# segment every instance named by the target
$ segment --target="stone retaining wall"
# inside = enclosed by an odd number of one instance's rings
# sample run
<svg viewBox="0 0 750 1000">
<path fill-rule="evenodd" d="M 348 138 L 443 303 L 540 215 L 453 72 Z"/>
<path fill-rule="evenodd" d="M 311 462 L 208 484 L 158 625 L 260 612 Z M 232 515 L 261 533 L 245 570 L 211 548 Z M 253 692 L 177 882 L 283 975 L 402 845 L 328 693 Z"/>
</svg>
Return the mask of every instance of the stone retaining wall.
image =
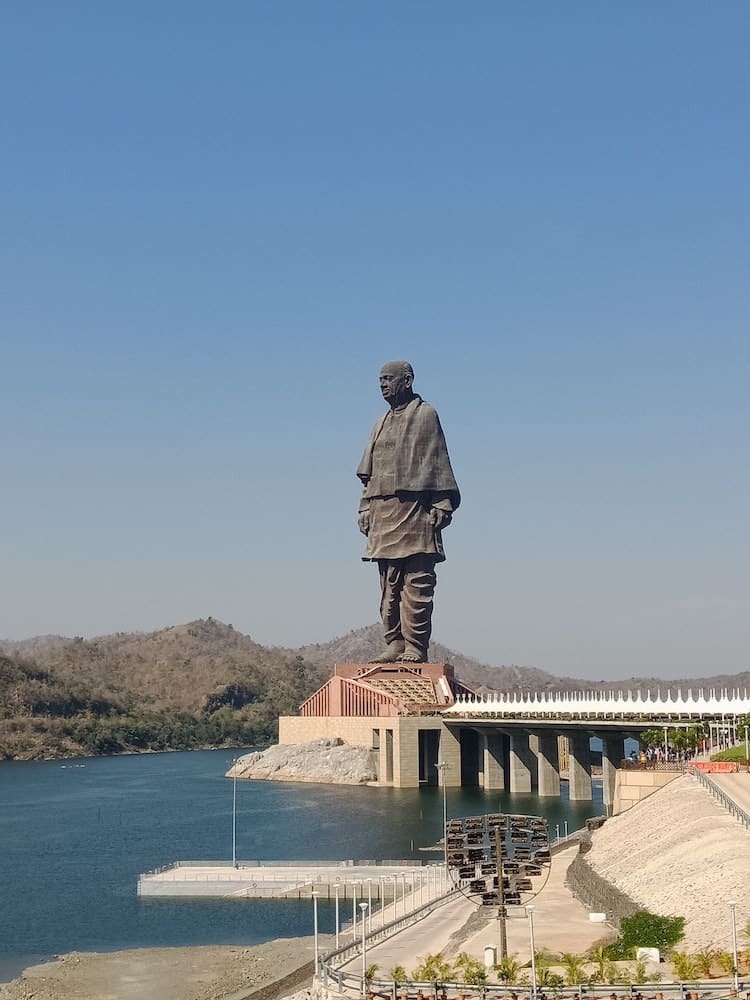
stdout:
<svg viewBox="0 0 750 1000">
<path fill-rule="evenodd" d="M 582 836 L 579 851 L 567 872 L 567 882 L 570 889 L 577 899 L 592 912 L 602 912 L 606 914 L 608 922 L 618 928 L 621 919 L 634 913 L 643 908 L 599 875 L 589 866 L 585 856 L 591 845 L 591 834 Z"/>
</svg>

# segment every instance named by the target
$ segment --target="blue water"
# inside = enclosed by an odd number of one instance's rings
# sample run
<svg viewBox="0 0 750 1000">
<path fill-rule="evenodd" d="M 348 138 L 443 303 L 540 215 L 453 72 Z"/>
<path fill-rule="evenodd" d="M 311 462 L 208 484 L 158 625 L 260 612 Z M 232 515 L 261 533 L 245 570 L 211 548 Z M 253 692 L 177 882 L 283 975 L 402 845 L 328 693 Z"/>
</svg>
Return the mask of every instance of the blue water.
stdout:
<svg viewBox="0 0 750 1000">
<path fill-rule="evenodd" d="M 0 776 L 0 982 L 8 980 L 26 965 L 65 951 L 110 951 L 124 948 L 208 944 L 253 944 L 279 937 L 311 934 L 310 902 L 139 900 L 136 896 L 137 875 L 175 860 L 232 860 L 232 782 L 223 777 L 237 750 L 97 758 L 63 762 L 1 762 Z M 435 845 L 441 836 L 442 794 L 438 788 L 415 790 L 257 782 L 237 782 L 237 856 L 239 860 L 440 859 L 440 853 L 426 854 L 418 848 Z M 542 799 L 469 789 L 448 791 L 448 817 L 493 811 L 545 814 L 554 825 L 579 827 L 587 817 L 601 813 L 601 785 L 596 783 L 594 803 L 569 803 L 567 798 Z M 321 905 L 321 932 L 334 930 L 333 907 Z"/>
</svg>

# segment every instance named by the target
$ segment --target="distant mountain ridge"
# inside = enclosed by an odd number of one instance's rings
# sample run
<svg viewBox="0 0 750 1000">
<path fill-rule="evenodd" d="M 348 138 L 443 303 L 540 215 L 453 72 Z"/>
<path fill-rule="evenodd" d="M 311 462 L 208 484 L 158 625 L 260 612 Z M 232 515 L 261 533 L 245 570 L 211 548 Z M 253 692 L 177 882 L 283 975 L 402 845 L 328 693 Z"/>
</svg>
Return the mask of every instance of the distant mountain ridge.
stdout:
<svg viewBox="0 0 750 1000">
<path fill-rule="evenodd" d="M 212 617 L 145 633 L 120 633 L 88 639 L 46 635 L 19 641 L 0 640 L 0 757 L 20 759 L 207 747 L 268 745 L 277 738 L 279 716 L 297 714 L 300 704 L 328 678 L 335 663 L 368 661 L 382 649 L 382 626 L 372 624 L 326 643 L 292 648 L 268 648 Z M 668 682 L 654 678 L 595 682 L 555 676 L 531 666 L 489 666 L 434 642 L 430 658 L 452 663 L 460 680 L 476 691 L 552 691 L 626 689 L 659 691 L 725 687 L 750 687 L 750 673 Z"/>
<path fill-rule="evenodd" d="M 510 692 L 516 690 L 533 691 L 632 690 L 672 692 L 713 688 L 750 688 L 750 670 L 733 675 L 723 674 L 698 678 L 668 680 L 652 677 L 633 677 L 622 680 L 606 680 L 598 681 L 555 675 L 533 666 L 506 665 L 494 666 L 483 663 L 436 642 L 432 642 L 429 649 L 431 662 L 449 662 L 454 668 L 457 676 L 470 687 L 480 691 Z M 306 662 L 325 664 L 367 662 L 383 650 L 383 633 L 381 624 L 372 624 L 352 631 L 328 642 L 283 649 L 288 655 L 302 655 Z"/>
<path fill-rule="evenodd" d="M 210 692 L 237 679 L 244 669 L 254 675 L 270 669 L 272 674 L 302 658 L 310 667 L 308 680 L 322 683 L 335 663 L 367 662 L 383 650 L 382 625 L 372 623 L 324 643 L 307 644 L 300 647 L 264 647 L 229 625 L 211 617 L 146 633 L 115 633 L 86 640 L 55 635 L 41 635 L 22 640 L 0 640 L 0 655 L 26 659 L 52 669 L 74 662 L 77 678 L 103 687 L 109 695 L 121 691 L 120 674 L 127 667 L 127 687 L 137 686 L 139 700 L 156 700 L 171 686 L 175 692 L 166 699 L 175 707 L 196 711 Z M 750 688 L 750 671 L 684 679 L 645 677 L 596 681 L 555 675 L 533 666 L 488 665 L 434 641 L 429 648 L 432 662 L 449 662 L 467 686 L 484 691 L 658 690 L 671 692 L 712 688 Z"/>
</svg>

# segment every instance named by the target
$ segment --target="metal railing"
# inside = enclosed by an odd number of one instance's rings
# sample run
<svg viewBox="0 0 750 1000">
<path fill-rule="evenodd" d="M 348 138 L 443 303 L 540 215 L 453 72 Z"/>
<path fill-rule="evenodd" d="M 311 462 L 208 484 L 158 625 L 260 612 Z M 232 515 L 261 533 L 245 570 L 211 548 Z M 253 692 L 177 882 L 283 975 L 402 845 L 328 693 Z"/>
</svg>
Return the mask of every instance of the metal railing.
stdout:
<svg viewBox="0 0 750 1000">
<path fill-rule="evenodd" d="M 403 915 L 364 934 L 366 946 L 368 949 L 422 920 L 435 910 L 456 897 L 459 891 L 457 886 L 451 886 L 448 892 L 435 898 Z M 332 980 L 337 983 L 340 989 L 354 981 L 359 987 L 362 977 L 341 971 L 341 967 L 362 954 L 362 938 L 359 937 L 336 949 L 321 956 L 319 960 L 320 971 L 324 981 Z"/>
<path fill-rule="evenodd" d="M 391 980 L 374 980 L 366 985 L 368 996 L 390 1000 L 475 1000 L 566 1000 L 608 1000 L 614 996 L 618 1000 L 714 1000 L 737 998 L 732 981 L 719 980 L 678 983 L 651 983 L 646 986 L 635 984 L 628 985 L 599 983 L 594 986 L 545 987 L 538 984 L 535 991 L 530 984 L 512 985 L 487 984 L 479 986 L 458 982 L 424 982 L 412 981 L 395 983 Z M 361 976 L 343 973 L 339 990 L 357 994 L 361 993 Z M 329 982 L 327 988 L 328 998 L 336 995 Z M 740 991 L 744 991 L 744 983 L 740 983 Z"/>
<path fill-rule="evenodd" d="M 742 808 L 721 788 L 705 773 L 698 768 L 691 768 L 690 771 L 735 818 L 747 828 L 750 829 L 750 815 Z"/>
</svg>

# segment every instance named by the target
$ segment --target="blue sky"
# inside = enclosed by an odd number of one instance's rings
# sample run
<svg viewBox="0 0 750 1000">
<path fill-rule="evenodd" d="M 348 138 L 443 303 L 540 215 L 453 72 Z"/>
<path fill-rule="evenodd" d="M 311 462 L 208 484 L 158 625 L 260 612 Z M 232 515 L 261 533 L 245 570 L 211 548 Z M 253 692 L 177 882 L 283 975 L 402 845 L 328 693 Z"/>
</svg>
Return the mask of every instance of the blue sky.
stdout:
<svg viewBox="0 0 750 1000">
<path fill-rule="evenodd" d="M 360 560 L 355 469 L 370 426 L 383 407 L 376 380 L 380 364 L 394 357 L 412 360 L 418 391 L 439 409 L 464 502 L 445 538 L 448 560 L 439 571 L 434 638 L 486 662 L 528 665 L 579 677 L 695 676 L 748 669 L 748 579 L 749 157 L 750 9 L 743 3 L 289 2 L 11 3 L 0 12 L 0 110 L 3 126 L 0 333 L 2 339 L 0 637 L 148 630 L 212 614 L 268 645 L 323 641 L 377 619 L 377 571 Z"/>
</svg>

